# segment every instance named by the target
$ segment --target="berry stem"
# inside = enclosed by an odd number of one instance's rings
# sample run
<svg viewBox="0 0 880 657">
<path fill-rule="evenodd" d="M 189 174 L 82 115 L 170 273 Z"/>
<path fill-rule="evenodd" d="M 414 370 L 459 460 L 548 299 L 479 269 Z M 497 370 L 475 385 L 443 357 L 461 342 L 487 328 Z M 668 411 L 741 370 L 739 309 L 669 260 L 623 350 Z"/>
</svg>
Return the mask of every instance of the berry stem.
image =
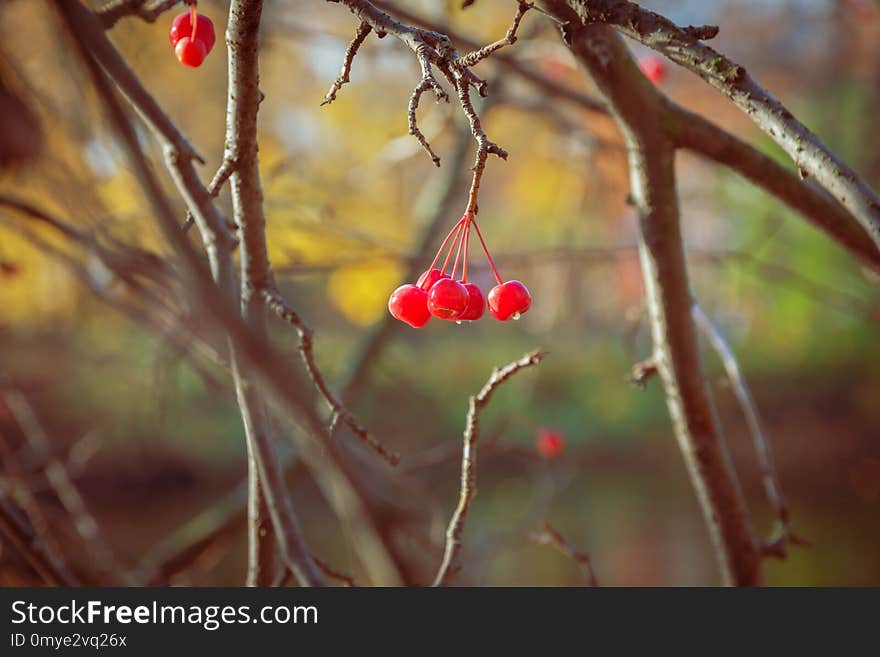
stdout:
<svg viewBox="0 0 880 657">
<path fill-rule="evenodd" d="M 466 223 L 464 242 L 463 267 L 462 270 L 462 283 L 467 283 L 468 254 L 471 217 L 469 217 Z"/>
<path fill-rule="evenodd" d="M 463 247 L 465 236 L 469 229 L 469 222 L 465 221 L 456 240 L 457 246 L 456 254 L 451 275 L 451 277 L 454 281 L 456 274 L 459 261 L 463 251 Z"/>
<path fill-rule="evenodd" d="M 190 6 L 191 16 L 192 29 L 191 34 L 191 39 L 193 42 L 196 40 L 198 20 L 197 2 L 193 2 Z"/>
<path fill-rule="evenodd" d="M 494 276 L 499 285 L 503 284 L 503 281 L 498 272 L 494 262 L 490 254 L 486 244 L 475 218 L 472 218 L 472 222 L 480 241 Z"/>
<path fill-rule="evenodd" d="M 433 261 L 428 269 L 429 271 L 435 268 L 441 256 L 444 249 L 449 241 L 452 237 L 457 231 L 461 224 L 464 218 L 458 221 L 449 232 L 438 250 Z"/>
<path fill-rule="evenodd" d="M 453 252 L 464 223 L 460 220 L 457 225 L 455 232 L 455 237 L 451 245 L 444 261 L 443 266 L 441 269 L 441 273 L 445 274 Z"/>
</svg>

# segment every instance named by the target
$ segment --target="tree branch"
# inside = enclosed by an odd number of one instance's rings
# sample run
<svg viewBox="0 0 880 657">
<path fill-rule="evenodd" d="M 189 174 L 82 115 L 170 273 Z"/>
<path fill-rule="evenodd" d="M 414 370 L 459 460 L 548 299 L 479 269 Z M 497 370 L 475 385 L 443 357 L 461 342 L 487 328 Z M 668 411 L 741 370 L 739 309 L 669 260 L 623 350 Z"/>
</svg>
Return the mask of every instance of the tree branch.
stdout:
<svg viewBox="0 0 880 657">
<path fill-rule="evenodd" d="M 162 14 L 185 0 L 158 0 L 150 5 L 147 0 L 111 0 L 95 11 L 105 29 L 110 29 L 120 20 L 128 16 L 135 16 L 149 23 L 155 22 Z"/>
<path fill-rule="evenodd" d="M 880 272 L 880 252 L 864 229 L 852 215 L 830 195 L 816 185 L 812 185 L 757 149 L 727 132 L 713 123 L 667 100 L 668 120 L 663 122 L 662 129 L 666 130 L 678 147 L 684 148 L 735 171 L 784 203 L 845 248 L 873 271 Z M 549 79 L 504 53 L 498 53 L 491 60 L 550 96 L 573 104 L 591 113 L 607 115 L 608 109 L 603 101 Z M 476 42 L 456 32 L 447 24 L 425 19 L 390 2 L 374 0 L 375 4 L 413 25 L 446 34 L 455 42 L 466 48 L 479 48 Z"/>
<path fill-rule="evenodd" d="M 756 404 L 739 368 L 735 355 L 722 334 L 698 304 L 694 303 L 692 313 L 697 327 L 704 335 L 721 361 L 746 421 L 755 449 L 767 500 L 777 519 L 777 525 L 774 536 L 764 544 L 764 552 L 784 559 L 786 544 L 790 542 L 800 545 L 803 541 L 792 534 L 789 510 L 781 488 L 771 446 L 762 428 Z"/>
<path fill-rule="evenodd" d="M 780 103 L 756 82 L 744 68 L 699 40 L 698 36 L 679 27 L 665 17 L 624 0 L 569 0 L 568 4 L 576 14 L 575 21 L 586 25 L 598 23 L 607 25 L 657 51 L 696 74 L 726 96 L 789 155 L 803 177 L 811 176 L 831 193 L 858 221 L 880 250 L 880 198 L 860 176 L 827 147 Z"/>
<path fill-rule="evenodd" d="M 516 373 L 541 362 L 545 354 L 539 351 L 533 351 L 500 368 L 495 368 L 486 383 L 477 394 L 470 397 L 463 442 L 460 495 L 458 503 L 447 528 L 444 555 L 432 586 L 444 586 L 459 569 L 458 559 L 462 546 L 462 538 L 467 515 L 476 490 L 476 448 L 480 433 L 479 420 L 480 413 L 488 404 L 497 388 Z"/>
<path fill-rule="evenodd" d="M 547 522 L 540 530 L 529 533 L 531 540 L 541 545 L 549 545 L 555 548 L 564 555 L 576 563 L 590 586 L 595 587 L 600 586 L 594 570 L 590 556 L 586 553 L 579 550 L 566 541 L 562 535 Z"/>
<path fill-rule="evenodd" d="M 662 129 L 662 110 L 652 85 L 639 74 L 636 66 L 620 39 L 603 26 L 583 26 L 564 0 L 547 0 L 541 4 L 566 24 L 562 36 L 579 62 L 587 69 L 602 94 L 606 97 L 623 132 L 629 154 L 631 193 L 640 218 L 640 253 L 649 305 L 654 346 L 653 361 L 662 379 L 675 433 L 715 546 L 724 583 L 752 586 L 761 582 L 761 556 L 751 528 L 746 506 L 724 446 L 720 428 L 702 371 L 691 312 L 691 300 L 680 225 L 674 163 L 674 145 Z"/>
<path fill-rule="evenodd" d="M 503 159 L 507 159 L 507 152 L 489 140 L 484 131 L 470 98 L 470 88 L 476 88 L 481 96 L 486 96 L 487 83 L 472 72 L 471 67 L 506 46 L 516 42 L 516 33 L 524 15 L 534 5 L 520 1 L 510 27 L 503 38 L 486 46 L 476 49 L 461 57 L 447 36 L 438 32 L 414 27 L 399 22 L 367 0 L 328 0 L 346 5 L 361 21 L 358 33 L 346 53 L 343 65 L 343 73 L 331 89 L 333 96 L 340 78 L 345 77 L 358 46 L 358 37 L 365 26 L 372 28 L 380 38 L 390 33 L 412 50 L 418 60 L 422 75 L 409 100 L 407 113 L 409 133 L 417 139 L 436 165 L 440 166 L 440 160 L 417 125 L 416 112 L 422 95 L 431 89 L 438 100 L 448 100 L 448 94 L 437 81 L 432 67 L 436 67 L 455 90 L 463 112 L 468 120 L 478 147 L 474 168 L 474 180 L 466 211 L 475 212 L 477 207 L 476 195 L 488 155 L 493 154 Z"/>
<path fill-rule="evenodd" d="M 241 231 L 241 309 L 243 318 L 258 340 L 267 341 L 265 304 L 258 291 L 268 285 L 271 275 L 266 239 L 262 189 L 258 164 L 257 119 L 260 102 L 258 53 L 258 38 L 263 0 L 232 0 L 226 35 L 228 50 L 228 90 L 225 162 L 235 162 L 230 178 L 234 218 Z M 272 536 L 268 531 L 270 524 L 264 512 L 268 510 L 285 566 L 293 572 L 299 582 L 322 586 L 324 581 L 307 548 L 286 487 L 269 428 L 268 410 L 258 385 L 248 377 L 233 358 L 236 390 L 248 440 L 252 487 L 249 504 L 250 570 L 254 583 L 269 584 L 275 577 L 270 563 L 254 563 L 261 555 L 265 558 L 271 551 Z"/>
</svg>

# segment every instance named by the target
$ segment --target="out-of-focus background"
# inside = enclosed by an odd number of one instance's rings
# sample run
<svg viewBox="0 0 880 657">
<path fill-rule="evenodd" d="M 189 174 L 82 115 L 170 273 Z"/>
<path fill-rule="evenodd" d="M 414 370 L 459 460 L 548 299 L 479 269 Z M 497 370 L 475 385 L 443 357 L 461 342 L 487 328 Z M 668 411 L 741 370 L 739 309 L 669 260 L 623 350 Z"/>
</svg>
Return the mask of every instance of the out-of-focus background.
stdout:
<svg viewBox="0 0 880 657">
<path fill-rule="evenodd" d="M 403 457 L 398 469 L 375 465 L 383 477 L 411 488 L 389 531 L 416 582 L 428 583 L 440 560 L 444 529 L 457 497 L 460 442 L 468 396 L 482 385 L 492 368 L 538 346 L 550 352 L 545 361 L 502 387 L 484 415 L 477 495 L 466 531 L 462 584 L 582 585 L 576 564 L 528 536 L 546 520 L 591 557 L 601 583 L 613 585 L 702 585 L 718 581 L 708 536 L 673 436 L 658 380 L 640 390 L 627 383 L 630 366 L 649 353 L 633 211 L 625 202 L 629 182 L 620 138 L 612 121 L 549 97 L 489 61 L 476 67 L 490 82 L 490 100 L 482 110 L 488 135 L 510 152 L 509 161 L 488 161 L 478 219 L 503 275 L 527 283 L 534 306 L 520 321 L 502 324 L 489 318 L 463 327 L 435 320 L 421 331 L 396 326 L 380 356 L 345 396 L 361 421 Z M 679 188 L 695 296 L 728 337 L 753 392 L 772 445 L 797 532 L 812 543 L 766 565 L 772 585 L 880 585 L 880 287 L 850 256 L 777 202 L 729 172 L 682 153 Z M 411 54 L 392 39 L 368 38 L 336 102 L 320 107 L 358 22 L 342 5 L 312 1 L 265 4 L 260 155 L 271 253 L 280 286 L 315 330 L 317 358 L 334 389 L 342 386 L 354 358 L 383 314 L 425 227 L 440 213 L 441 227 L 451 227 L 464 208 L 473 147 L 456 106 L 424 101 L 419 122 L 444 164 L 438 170 L 407 132 L 406 105 L 419 74 Z M 121 564 L 138 565 L 175 529 L 235 491 L 246 471 L 244 440 L 237 408 L 221 373 L 211 385 L 190 366 L 171 338 L 148 331 L 96 298 L 55 258 L 37 250 L 11 225 L 13 213 L 0 210 L 0 373 L 31 406 Z M 718 23 L 722 30 L 713 44 L 742 65 L 875 187 L 880 186 L 880 4 L 866 0 L 645 2 L 681 24 Z M 0 3 L 0 80 L 28 105 L 42 127 L 42 152 L 35 161 L 2 171 L 0 193 L 13 193 L 87 228 L 167 253 L 48 2 L 12 0 Z M 207 180 L 222 157 L 226 83 L 223 38 L 199 70 L 179 66 L 166 39 L 173 11 L 152 24 L 124 19 L 109 34 L 145 84 L 209 161 L 202 173 Z M 704 359 L 744 491 L 762 535 L 773 526 L 745 422 L 715 355 L 706 348 Z M 64 509 L 46 486 L 10 404 L 0 403 L 4 486 L 15 484 L 9 463 L 18 463 L 74 562 L 88 559 Z M 352 549 L 312 482 L 300 471 L 289 482 L 309 540 L 322 559 L 364 581 Z M 531 11 L 509 56 L 556 82 L 591 93 L 547 18 Z M 661 89 L 673 99 L 734 131 L 780 161 L 788 161 L 741 113 L 694 76 L 671 65 Z M 455 1 L 399 0 L 398 5 L 483 43 L 504 35 L 515 3 L 483 0 L 463 12 Z M 239 526 L 171 581 L 208 585 L 242 582 L 247 541 Z M 36 582 L 11 547 L 2 545 L 0 584 Z M 533 443 L 541 427 L 561 430 L 567 445 L 555 459 L 541 458 Z M 275 343 L 298 364 L 294 335 L 288 326 L 272 324 Z M 202 0 L 198 6 L 223 32 L 226 2 Z M 85 262 L 110 296 L 121 293 L 97 262 Z M 159 152 L 146 131 L 143 142 L 167 183 Z M 491 276 L 475 257 L 475 280 L 488 290 Z"/>
</svg>

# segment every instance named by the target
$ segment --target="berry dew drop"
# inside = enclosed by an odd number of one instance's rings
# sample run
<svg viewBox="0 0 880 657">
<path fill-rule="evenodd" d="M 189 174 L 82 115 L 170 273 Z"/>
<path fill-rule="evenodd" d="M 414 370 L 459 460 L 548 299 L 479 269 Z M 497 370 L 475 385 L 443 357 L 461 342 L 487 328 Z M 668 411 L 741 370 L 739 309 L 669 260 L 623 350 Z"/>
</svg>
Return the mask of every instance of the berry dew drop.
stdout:
<svg viewBox="0 0 880 657">
<path fill-rule="evenodd" d="M 415 284 L 407 284 L 395 289 L 389 300 L 388 307 L 391 315 L 415 328 L 421 328 L 433 317 L 459 323 L 478 320 L 483 316 L 487 307 L 491 315 L 499 321 L 515 320 L 528 310 L 531 304 L 531 295 L 524 284 L 515 280 L 503 281 L 490 254 L 473 212 L 467 211 L 445 237 L 430 267 L 419 278 Z M 479 286 L 467 280 L 468 256 L 471 228 L 475 231 L 497 284 L 485 297 Z M 460 278 L 456 278 L 460 265 L 461 269 Z M 451 272 L 447 273 L 451 263 Z M 445 256 L 441 267 L 440 261 Z"/>
</svg>

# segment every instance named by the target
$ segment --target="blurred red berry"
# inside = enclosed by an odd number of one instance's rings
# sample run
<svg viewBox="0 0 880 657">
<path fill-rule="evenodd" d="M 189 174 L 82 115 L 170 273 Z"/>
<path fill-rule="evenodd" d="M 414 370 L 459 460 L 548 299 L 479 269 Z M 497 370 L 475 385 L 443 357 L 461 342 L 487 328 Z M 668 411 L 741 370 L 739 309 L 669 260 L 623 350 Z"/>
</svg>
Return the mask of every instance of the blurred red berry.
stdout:
<svg viewBox="0 0 880 657">
<path fill-rule="evenodd" d="M 536 449 L 541 456 L 547 459 L 553 459 L 557 457 L 564 451 L 565 445 L 565 438 L 561 431 L 551 428 L 540 428 L 536 434 Z"/>
<path fill-rule="evenodd" d="M 410 325 L 415 328 L 420 328 L 427 324 L 431 317 L 427 304 L 428 292 L 412 284 L 406 284 L 396 289 L 392 294 L 388 303 L 389 311 L 393 317 Z"/>
<path fill-rule="evenodd" d="M 649 81 L 658 86 L 662 84 L 665 80 L 668 72 L 667 65 L 664 59 L 658 55 L 651 54 L 641 57 L 638 61 L 638 66 L 641 71 Z"/>
<path fill-rule="evenodd" d="M 510 280 L 494 287 L 488 294 L 488 307 L 492 316 L 501 321 L 506 321 L 511 318 L 516 319 L 528 310 L 531 304 L 531 295 L 524 284 L 516 280 Z"/>
</svg>

